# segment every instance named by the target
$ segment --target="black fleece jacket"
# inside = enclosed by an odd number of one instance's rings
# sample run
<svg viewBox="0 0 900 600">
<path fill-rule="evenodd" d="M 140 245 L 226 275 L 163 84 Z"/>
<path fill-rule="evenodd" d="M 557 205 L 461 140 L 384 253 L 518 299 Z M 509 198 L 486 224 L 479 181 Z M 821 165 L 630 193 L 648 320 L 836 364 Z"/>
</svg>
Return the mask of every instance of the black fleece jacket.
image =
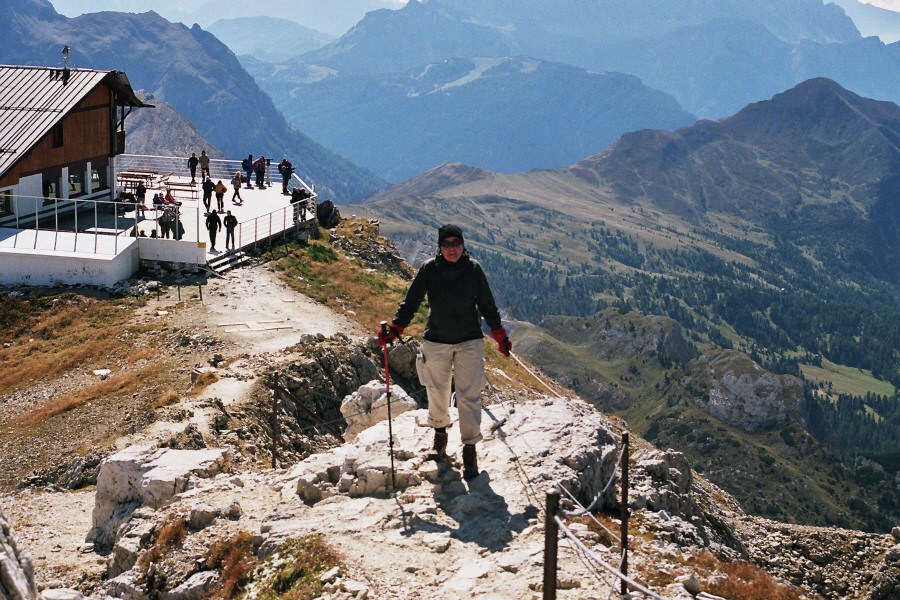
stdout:
<svg viewBox="0 0 900 600">
<path fill-rule="evenodd" d="M 455 344 L 482 337 L 481 320 L 482 315 L 491 330 L 501 327 L 501 319 L 485 274 L 479 263 L 464 253 L 456 263 L 450 263 L 440 255 L 424 263 L 417 273 L 394 317 L 394 323 L 404 328 L 408 326 L 426 295 L 431 309 L 424 335 L 424 339 L 438 343 Z"/>
</svg>

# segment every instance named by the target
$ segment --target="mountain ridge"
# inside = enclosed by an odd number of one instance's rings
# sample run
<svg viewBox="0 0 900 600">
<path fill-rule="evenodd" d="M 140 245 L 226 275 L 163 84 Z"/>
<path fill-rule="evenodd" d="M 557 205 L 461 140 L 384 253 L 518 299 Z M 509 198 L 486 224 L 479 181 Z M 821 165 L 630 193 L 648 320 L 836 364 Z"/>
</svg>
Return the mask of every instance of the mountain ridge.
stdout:
<svg viewBox="0 0 900 600">
<path fill-rule="evenodd" d="M 695 121 L 670 96 L 644 86 L 636 77 L 617 73 L 593 73 L 572 66 L 521 57 L 485 57 L 473 56 L 420 66 L 399 75 L 345 75 L 334 73 L 315 81 L 316 72 L 297 69 L 286 75 L 284 67 L 244 64 L 279 102 L 279 107 L 291 122 L 349 159 L 391 181 L 407 179 L 443 162 L 458 161 L 503 172 L 565 166 L 606 146 L 625 131 L 648 127 L 674 128 Z"/>
<path fill-rule="evenodd" d="M 64 43 L 70 46 L 69 66 L 125 71 L 135 88 L 145 89 L 160 101 L 170 104 L 196 125 L 210 141 L 231 158 L 243 157 L 249 152 L 277 157 L 290 154 L 302 177 L 320 185 L 323 194 L 334 194 L 343 198 L 360 198 L 383 186 L 383 180 L 341 158 L 290 126 L 268 97 L 240 65 L 233 53 L 211 34 L 196 26 L 189 29 L 183 25 L 170 23 L 152 11 L 139 14 L 113 13 L 93 13 L 70 19 L 58 15 L 47 0 L 14 0 L 0 7 L 0 15 L 11 25 L 0 43 L 0 60 L 18 64 L 56 65 L 59 60 L 58 51 Z"/>
</svg>

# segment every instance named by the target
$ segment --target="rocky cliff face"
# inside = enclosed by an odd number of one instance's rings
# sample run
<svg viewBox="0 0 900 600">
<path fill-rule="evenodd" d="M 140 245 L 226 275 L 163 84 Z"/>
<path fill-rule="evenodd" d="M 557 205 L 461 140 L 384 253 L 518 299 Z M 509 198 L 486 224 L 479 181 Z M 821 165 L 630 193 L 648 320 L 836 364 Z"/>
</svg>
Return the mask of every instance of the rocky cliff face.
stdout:
<svg viewBox="0 0 900 600">
<path fill-rule="evenodd" d="M 20 552 L 16 544 L 11 528 L 2 511 L 0 511 L 0 598 L 12 600 L 33 600 L 38 596 L 33 577 L 33 570 L 29 559 Z"/>
<path fill-rule="evenodd" d="M 696 360 L 698 374 L 684 382 L 689 387 L 693 381 L 701 380 L 707 390 L 706 394 L 696 397 L 697 406 L 718 419 L 749 432 L 768 430 L 795 422 L 805 429 L 809 428 L 809 410 L 804 398 L 802 381 L 793 376 L 777 375 L 763 369 L 742 353 L 722 350 L 706 354 Z"/>
</svg>

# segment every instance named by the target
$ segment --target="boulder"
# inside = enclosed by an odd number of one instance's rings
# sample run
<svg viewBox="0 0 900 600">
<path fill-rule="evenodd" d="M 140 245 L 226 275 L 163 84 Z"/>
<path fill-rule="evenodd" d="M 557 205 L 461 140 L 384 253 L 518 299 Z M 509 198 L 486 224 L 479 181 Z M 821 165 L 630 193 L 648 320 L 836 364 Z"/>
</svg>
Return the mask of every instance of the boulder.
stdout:
<svg viewBox="0 0 900 600">
<path fill-rule="evenodd" d="M 346 440 L 353 441 L 360 432 L 388 418 L 388 409 L 386 389 L 384 382 L 372 381 L 360 387 L 356 392 L 345 397 L 340 407 L 341 413 L 349 425 L 343 435 Z M 418 408 L 416 401 L 406 394 L 405 390 L 395 385 L 391 385 L 391 413 L 392 417 Z"/>
<path fill-rule="evenodd" d="M 150 446 L 133 446 L 105 459 L 102 464 L 98 478 L 95 505 L 92 516 L 92 528 L 87 537 L 87 542 L 92 542 L 100 549 L 111 548 L 118 527 L 140 506 L 158 508 L 164 505 L 176 494 L 189 489 L 193 478 L 209 478 L 228 469 L 230 454 L 224 449 L 190 450 L 161 449 Z"/>
<path fill-rule="evenodd" d="M 212 591 L 218 583 L 219 579 L 218 574 L 214 571 L 201 571 L 193 575 L 186 581 L 171 591 L 163 592 L 160 596 L 160 600 L 200 600 L 210 597 Z"/>
</svg>

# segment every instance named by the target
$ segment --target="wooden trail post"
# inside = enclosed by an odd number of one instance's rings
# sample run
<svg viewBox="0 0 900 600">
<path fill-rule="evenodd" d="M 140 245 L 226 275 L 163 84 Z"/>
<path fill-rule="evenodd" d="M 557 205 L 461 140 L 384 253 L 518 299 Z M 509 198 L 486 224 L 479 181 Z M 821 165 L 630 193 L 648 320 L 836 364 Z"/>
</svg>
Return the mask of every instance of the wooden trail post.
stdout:
<svg viewBox="0 0 900 600">
<path fill-rule="evenodd" d="M 627 431 L 622 434 L 622 446 L 623 444 L 621 469 L 622 473 L 621 492 L 621 536 L 620 540 L 622 551 L 622 556 L 621 573 L 627 576 L 628 566 L 628 520 L 629 516 L 628 505 L 628 498 L 629 476 L 628 466 L 629 460 L 629 434 Z M 628 591 L 626 582 L 623 578 L 621 581 L 621 594 L 625 595 Z"/>
<path fill-rule="evenodd" d="M 279 375 L 277 371 L 274 375 L 274 381 L 275 385 L 273 390 L 272 403 L 271 426 L 271 433 L 272 443 L 271 447 L 272 463 L 272 469 L 277 468 L 278 441 L 280 434 L 279 434 L 278 411 L 278 383 Z"/>
<path fill-rule="evenodd" d="M 560 497 L 560 493 L 558 489 L 553 488 L 547 491 L 546 498 L 545 531 L 544 566 L 543 581 L 543 600 L 556 600 L 557 574 L 558 538 L 559 529 L 555 519 L 558 511 Z"/>
</svg>

